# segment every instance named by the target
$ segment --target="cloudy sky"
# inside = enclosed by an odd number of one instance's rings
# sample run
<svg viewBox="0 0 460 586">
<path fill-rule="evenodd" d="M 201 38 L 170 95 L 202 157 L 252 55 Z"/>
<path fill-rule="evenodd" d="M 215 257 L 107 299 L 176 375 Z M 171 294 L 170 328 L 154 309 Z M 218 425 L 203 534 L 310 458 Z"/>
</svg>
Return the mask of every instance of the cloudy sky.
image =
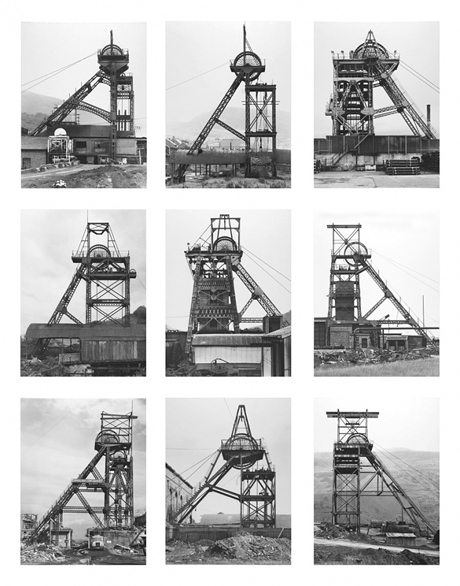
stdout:
<svg viewBox="0 0 460 586">
<path fill-rule="evenodd" d="M 51 506 L 67 487 L 73 478 L 77 478 L 94 456 L 94 441 L 101 428 L 100 413 L 125 414 L 132 412 L 138 417 L 133 423 L 134 511 L 145 511 L 146 502 L 146 399 L 99 399 L 95 400 L 83 399 L 21 399 L 21 513 L 35 513 L 40 520 Z M 74 529 L 74 538 L 83 539 L 87 527 L 92 527 L 94 523 L 88 514 L 64 514 L 64 525 Z M 103 502 L 102 494 L 85 493 L 85 498 L 94 506 L 102 506 Z M 69 504 L 82 504 L 74 496 Z M 97 467 L 103 475 L 103 463 Z"/>
<path fill-rule="evenodd" d="M 214 111 L 233 82 L 235 75 L 229 68 L 230 63 L 243 49 L 243 21 L 204 22 L 195 21 L 191 22 L 166 22 L 166 128 L 170 122 L 186 122 L 201 114 Z M 258 55 L 266 67 L 266 72 L 261 75 L 259 80 L 264 83 L 275 83 L 277 87 L 277 98 L 279 110 L 290 112 L 291 108 L 291 29 L 290 22 L 257 22 L 247 21 L 246 26 L 247 38 L 254 53 Z M 244 89 L 241 85 L 230 102 L 228 107 L 240 107 L 243 112 Z"/>
<path fill-rule="evenodd" d="M 327 228 L 327 224 L 361 224 L 361 241 L 372 254 L 371 263 L 396 296 L 400 296 L 404 304 L 411 308 L 411 313 L 422 319 L 422 296 L 424 296 L 426 325 L 438 327 L 440 319 L 439 274 L 440 261 L 439 250 L 439 215 L 433 212 L 398 209 L 397 213 L 384 209 L 377 213 L 359 211 L 351 213 L 342 211 L 349 203 L 344 201 L 341 209 L 336 207 L 334 212 L 319 211 L 315 217 L 315 247 L 314 276 L 315 317 L 327 317 L 332 241 L 332 229 Z M 363 316 L 383 295 L 382 291 L 365 272 L 360 279 Z M 397 309 L 387 300 L 371 315 L 371 319 L 379 319 L 390 313 L 390 319 L 398 319 Z M 439 336 L 439 330 L 432 330 L 434 336 Z M 350 234 L 345 229 L 342 234 Z"/>
<path fill-rule="evenodd" d="M 77 250 L 86 227 L 88 213 L 89 222 L 109 222 L 120 251 L 129 251 L 131 258 L 131 267 L 137 271 L 137 278 L 131 281 L 131 312 L 141 305 L 146 305 L 146 235 L 145 210 L 54 210 L 22 210 L 21 215 L 21 335 L 24 335 L 29 323 L 47 323 L 57 305 L 70 283 L 78 265 L 73 263 L 71 259 L 72 252 Z M 79 319 L 85 322 L 85 287 L 81 282 L 69 306 L 69 311 Z M 64 316 L 62 323 L 69 321 Z"/>
<path fill-rule="evenodd" d="M 91 78 L 99 69 L 96 52 L 110 43 L 110 31 L 113 30 L 114 44 L 129 51 L 129 71 L 133 76 L 133 84 L 135 95 L 135 125 L 141 127 L 135 131 L 138 136 L 145 136 L 147 131 L 146 74 L 146 23 L 63 23 L 23 22 L 21 34 L 21 89 L 60 99 L 66 99 Z M 108 85 L 100 84 L 88 97 L 86 101 L 106 110 L 110 109 Z M 44 81 L 37 79 L 81 60 L 82 61 Z M 106 124 L 103 120 L 99 119 L 101 124 Z"/>
<path fill-rule="evenodd" d="M 377 444 L 387 450 L 398 448 L 421 451 L 439 451 L 440 432 L 439 405 L 439 399 L 419 396 L 416 401 L 410 397 L 405 397 L 400 394 L 397 401 L 392 398 L 385 397 L 385 393 L 379 393 L 375 396 L 367 396 L 363 403 L 362 396 L 354 399 L 340 397 L 328 398 L 316 398 L 314 408 L 314 452 L 332 452 L 334 442 L 337 436 L 337 418 L 326 418 L 326 411 L 375 411 L 379 412 L 379 417 L 375 419 L 369 419 L 369 437 Z"/>
<path fill-rule="evenodd" d="M 187 250 L 187 243 L 193 244 L 205 230 L 205 240 L 209 235 L 210 217 L 219 217 L 220 213 L 227 213 L 234 217 L 241 217 L 241 246 L 248 251 L 243 253 L 242 264 L 280 311 L 284 313 L 291 309 L 291 300 L 290 296 L 291 282 L 263 263 L 268 263 L 288 279 L 291 277 L 291 243 L 290 212 L 285 210 L 270 211 L 266 210 L 252 211 L 219 210 L 166 210 L 166 324 L 172 329 L 187 330 L 193 283 L 190 271 L 183 252 Z M 237 305 L 239 312 L 250 297 L 250 293 L 237 276 L 235 279 L 235 286 Z M 259 317 L 266 314 L 255 300 L 246 313 L 246 317 Z"/>
<path fill-rule="evenodd" d="M 244 403 L 252 434 L 255 439 L 263 439 L 276 470 L 277 514 L 291 514 L 291 412 L 290 399 L 166 399 L 166 462 L 193 486 L 202 481 L 210 466 L 210 460 L 200 467 L 194 465 L 209 456 L 220 447 L 221 441 L 230 438 L 236 413 L 239 405 Z M 239 502 L 221 495 L 209 494 L 198 507 L 194 516 L 197 521 L 202 514 L 223 512 L 228 514 L 239 513 Z M 233 491 L 239 492 L 239 472 L 233 469 L 223 480 L 221 486 Z M 222 456 L 218 462 L 219 466 L 223 464 Z"/>
<path fill-rule="evenodd" d="M 426 116 L 426 105 L 431 104 L 432 125 L 439 131 L 439 108 L 440 94 L 412 74 L 406 67 L 408 66 L 439 87 L 440 60 L 439 53 L 439 22 L 316 22 L 314 31 L 315 63 L 314 105 L 315 109 L 314 122 L 314 137 L 319 138 L 332 134 L 332 125 L 331 118 L 325 115 L 325 105 L 329 101 L 333 88 L 332 52 L 337 53 L 344 51 L 346 55 L 364 42 L 369 30 L 373 31 L 376 41 L 392 53 L 396 50 L 400 57 L 400 64 L 393 77 L 400 88 L 405 90 L 421 112 Z M 395 114 L 375 120 L 375 132 L 380 135 L 391 134 L 412 135 L 411 131 L 400 115 Z M 389 106 L 391 102 L 382 88 L 374 88 L 374 108 Z"/>
</svg>

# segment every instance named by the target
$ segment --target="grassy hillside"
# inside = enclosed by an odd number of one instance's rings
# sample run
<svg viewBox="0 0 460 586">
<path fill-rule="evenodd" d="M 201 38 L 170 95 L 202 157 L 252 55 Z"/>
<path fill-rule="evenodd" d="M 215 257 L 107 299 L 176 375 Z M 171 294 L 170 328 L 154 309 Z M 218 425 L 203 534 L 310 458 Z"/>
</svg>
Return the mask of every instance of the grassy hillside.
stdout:
<svg viewBox="0 0 460 586">
<path fill-rule="evenodd" d="M 423 452 L 403 450 L 393 450 L 391 458 L 396 461 L 396 465 L 379 451 L 374 451 L 385 466 L 420 509 L 425 516 L 433 523 L 435 527 L 439 527 L 439 452 Z M 332 493 L 332 453 L 315 453 L 314 462 L 314 521 L 331 521 Z M 394 497 L 365 497 L 361 498 L 362 522 L 366 524 L 370 519 L 387 520 L 396 519 L 401 513 L 401 509 Z"/>
</svg>

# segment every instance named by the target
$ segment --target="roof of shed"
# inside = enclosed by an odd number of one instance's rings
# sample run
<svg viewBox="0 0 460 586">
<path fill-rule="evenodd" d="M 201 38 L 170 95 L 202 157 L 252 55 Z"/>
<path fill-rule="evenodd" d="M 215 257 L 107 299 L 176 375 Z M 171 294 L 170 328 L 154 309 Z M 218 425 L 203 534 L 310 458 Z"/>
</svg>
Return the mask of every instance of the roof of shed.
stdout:
<svg viewBox="0 0 460 586">
<path fill-rule="evenodd" d="M 249 346 L 262 343 L 263 335 L 243 334 L 197 334 L 193 337 L 192 346 Z"/>
</svg>

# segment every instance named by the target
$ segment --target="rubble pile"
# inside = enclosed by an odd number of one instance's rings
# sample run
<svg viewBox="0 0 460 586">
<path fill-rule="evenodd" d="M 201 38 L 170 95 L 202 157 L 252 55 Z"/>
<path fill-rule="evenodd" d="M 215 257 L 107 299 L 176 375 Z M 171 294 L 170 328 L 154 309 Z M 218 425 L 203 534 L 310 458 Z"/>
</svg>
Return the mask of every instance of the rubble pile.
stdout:
<svg viewBox="0 0 460 586">
<path fill-rule="evenodd" d="M 35 357 L 33 358 L 21 361 L 21 376 L 28 376 L 32 377 L 41 376 L 61 376 L 59 361 L 56 357 L 48 357 L 43 361 Z"/>
<path fill-rule="evenodd" d="M 66 563 L 67 558 L 60 549 L 52 545 L 46 544 L 34 544 L 32 545 L 21 545 L 21 564 L 53 563 Z"/>
<path fill-rule="evenodd" d="M 253 535 L 247 532 L 240 532 L 235 536 L 215 542 L 207 551 L 206 554 L 211 556 L 215 555 L 222 556 L 233 559 L 252 560 L 269 560 L 290 561 L 291 553 L 291 545 L 290 540 L 283 538 L 278 539 Z"/>
<path fill-rule="evenodd" d="M 362 533 L 358 533 L 353 530 L 348 530 L 347 528 L 336 525 L 332 525 L 327 523 L 322 523 L 314 528 L 314 536 L 325 539 L 333 539 L 338 540 L 342 539 L 354 541 L 360 541 L 368 543 L 373 543 L 376 541 L 371 537 Z"/>
<path fill-rule="evenodd" d="M 410 361 L 429 358 L 439 355 L 439 348 L 434 346 L 432 347 L 414 349 L 407 352 L 398 352 L 390 350 L 376 348 L 356 349 L 342 349 L 334 351 L 324 351 L 316 350 L 314 354 L 314 366 L 316 367 L 324 365 L 329 366 L 349 366 L 361 364 L 376 364 L 400 361 Z"/>
</svg>

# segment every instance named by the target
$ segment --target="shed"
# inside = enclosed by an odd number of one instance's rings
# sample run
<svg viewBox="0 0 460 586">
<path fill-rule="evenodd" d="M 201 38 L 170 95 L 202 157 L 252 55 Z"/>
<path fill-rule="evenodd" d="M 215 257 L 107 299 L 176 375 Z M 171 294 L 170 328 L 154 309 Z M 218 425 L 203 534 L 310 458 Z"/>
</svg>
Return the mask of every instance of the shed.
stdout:
<svg viewBox="0 0 460 586">
<path fill-rule="evenodd" d="M 21 138 L 21 169 L 35 168 L 46 164 L 47 160 L 47 145 L 48 141 L 47 137 L 37 137 L 22 135 Z"/>
<path fill-rule="evenodd" d="M 197 370 L 209 369 L 214 371 L 217 367 L 229 374 L 251 376 L 262 376 L 263 352 L 270 352 L 270 348 L 263 348 L 263 335 L 245 334 L 197 334 L 193 337 L 192 346 L 194 354 L 194 360 Z"/>
<path fill-rule="evenodd" d="M 403 546 L 416 546 L 416 537 L 414 533 L 386 533 L 386 542 L 388 545 Z"/>
</svg>

